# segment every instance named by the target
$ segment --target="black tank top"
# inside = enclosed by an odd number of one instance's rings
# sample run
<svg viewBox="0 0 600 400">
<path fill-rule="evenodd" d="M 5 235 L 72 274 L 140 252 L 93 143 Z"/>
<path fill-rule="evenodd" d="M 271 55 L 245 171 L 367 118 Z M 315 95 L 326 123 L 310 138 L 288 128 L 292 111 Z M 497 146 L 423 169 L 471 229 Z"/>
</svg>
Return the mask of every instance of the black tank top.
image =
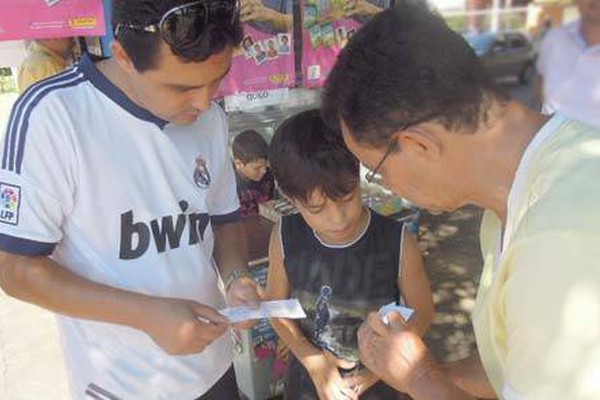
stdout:
<svg viewBox="0 0 600 400">
<path fill-rule="evenodd" d="M 401 239 L 403 230 L 401 223 L 382 216 L 370 210 L 370 220 L 366 229 L 356 241 L 344 247 L 324 245 L 299 214 L 286 216 L 281 219 L 281 240 L 283 247 L 284 264 L 291 289 L 291 297 L 298 298 L 307 314 L 307 318 L 299 321 L 300 330 L 315 346 L 329 351 L 339 358 L 352 362 L 359 361 L 357 338 L 357 331 L 369 312 L 393 301 L 400 301 L 397 285 L 399 269 Z"/>
</svg>

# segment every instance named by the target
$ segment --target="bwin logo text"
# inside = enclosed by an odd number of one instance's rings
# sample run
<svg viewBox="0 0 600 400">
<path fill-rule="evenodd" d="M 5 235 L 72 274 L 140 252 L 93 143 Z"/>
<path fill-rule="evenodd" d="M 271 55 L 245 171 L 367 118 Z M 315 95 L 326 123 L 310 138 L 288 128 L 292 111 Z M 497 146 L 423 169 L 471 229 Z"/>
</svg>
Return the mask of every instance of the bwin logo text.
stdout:
<svg viewBox="0 0 600 400">
<path fill-rule="evenodd" d="M 204 238 L 205 232 L 209 222 L 209 218 L 208 214 L 193 213 L 189 214 L 185 213 L 189 206 L 188 202 L 181 200 L 179 205 L 182 212 L 176 216 L 166 216 L 159 219 L 151 220 L 149 224 L 142 222 L 134 222 L 133 210 L 121 214 L 121 229 L 120 250 L 119 255 L 120 259 L 129 260 L 138 258 L 145 254 L 149 247 L 151 234 L 158 253 L 166 252 L 168 244 L 169 249 L 175 249 L 179 247 L 181 243 L 186 225 L 187 225 L 189 234 L 187 240 L 188 245 L 194 245 Z"/>
</svg>

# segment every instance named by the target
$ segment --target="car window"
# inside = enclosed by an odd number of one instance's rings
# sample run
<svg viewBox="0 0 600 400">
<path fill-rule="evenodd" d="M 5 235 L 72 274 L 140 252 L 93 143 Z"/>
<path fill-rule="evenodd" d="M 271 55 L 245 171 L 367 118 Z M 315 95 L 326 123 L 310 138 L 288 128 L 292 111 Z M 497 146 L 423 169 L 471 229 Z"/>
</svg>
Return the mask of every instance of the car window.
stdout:
<svg viewBox="0 0 600 400">
<path fill-rule="evenodd" d="M 500 51 L 505 51 L 507 48 L 507 41 L 504 36 L 499 36 L 494 42 L 492 46 L 492 50 L 497 52 Z"/>
<path fill-rule="evenodd" d="M 511 35 L 509 38 L 509 45 L 511 49 L 522 49 L 526 47 L 527 47 L 527 41 L 524 36 L 518 35 Z"/>
<path fill-rule="evenodd" d="M 465 34 L 464 37 L 474 50 L 477 55 L 482 55 L 487 53 L 491 48 L 494 43 L 494 36 L 484 33 L 482 34 Z"/>
</svg>

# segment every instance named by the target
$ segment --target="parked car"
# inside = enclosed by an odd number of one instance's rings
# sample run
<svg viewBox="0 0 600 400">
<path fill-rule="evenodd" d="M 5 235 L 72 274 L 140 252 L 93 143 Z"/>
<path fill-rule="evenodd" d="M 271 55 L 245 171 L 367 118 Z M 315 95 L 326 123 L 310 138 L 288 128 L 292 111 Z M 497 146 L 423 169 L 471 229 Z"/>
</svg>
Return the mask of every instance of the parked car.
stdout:
<svg viewBox="0 0 600 400">
<path fill-rule="evenodd" d="M 536 52 L 532 44 L 524 34 L 517 32 L 489 32 L 485 33 L 468 33 L 463 35 L 482 62 L 485 67 L 494 79 L 510 77 L 515 77 L 523 84 L 529 84 L 535 73 L 535 68 Z"/>
</svg>

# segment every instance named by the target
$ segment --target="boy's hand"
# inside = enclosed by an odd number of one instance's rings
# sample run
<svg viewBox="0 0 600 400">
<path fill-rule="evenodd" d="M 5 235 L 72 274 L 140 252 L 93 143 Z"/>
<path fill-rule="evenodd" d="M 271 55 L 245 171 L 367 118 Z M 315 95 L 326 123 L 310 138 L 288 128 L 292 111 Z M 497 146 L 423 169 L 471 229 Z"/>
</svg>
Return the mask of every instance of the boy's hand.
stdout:
<svg viewBox="0 0 600 400">
<path fill-rule="evenodd" d="M 341 376 L 336 365 L 333 364 L 323 355 L 316 357 L 311 357 L 310 361 L 306 362 L 305 365 L 315 386 L 320 400 L 357 400 L 358 396 L 356 392 L 352 390 Z"/>
<path fill-rule="evenodd" d="M 225 333 L 229 325 L 226 318 L 212 308 L 190 300 L 167 298 L 150 298 L 147 315 L 143 319 L 140 328 L 149 335 L 156 344 L 169 354 L 180 355 L 197 353 L 201 352 L 215 340 Z"/>
</svg>

